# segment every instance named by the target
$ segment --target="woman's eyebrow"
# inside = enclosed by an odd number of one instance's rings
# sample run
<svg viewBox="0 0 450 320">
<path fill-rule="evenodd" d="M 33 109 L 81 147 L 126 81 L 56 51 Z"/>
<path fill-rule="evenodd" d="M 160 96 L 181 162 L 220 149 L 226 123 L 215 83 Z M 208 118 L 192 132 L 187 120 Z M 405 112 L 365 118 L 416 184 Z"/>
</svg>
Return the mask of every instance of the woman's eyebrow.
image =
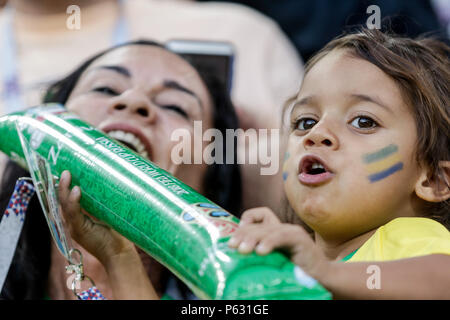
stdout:
<svg viewBox="0 0 450 320">
<path fill-rule="evenodd" d="M 378 99 L 379 98 L 368 96 L 369 95 L 357 94 L 352 94 L 351 97 L 359 101 L 361 101 L 370 102 L 378 105 L 384 109 L 391 113 L 393 113 L 392 109 Z"/>
<path fill-rule="evenodd" d="M 165 80 L 163 84 L 163 87 L 171 89 L 173 89 L 181 91 L 193 96 L 198 102 L 201 108 L 202 109 L 203 109 L 203 105 L 201 100 L 200 99 L 194 92 L 178 83 L 178 82 L 171 80 Z"/>
<path fill-rule="evenodd" d="M 95 70 L 102 69 L 111 70 L 129 78 L 131 77 L 131 75 L 130 71 L 126 68 L 121 66 L 115 65 L 104 65 L 106 66 L 102 66 L 96 67 L 90 70 Z"/>
</svg>

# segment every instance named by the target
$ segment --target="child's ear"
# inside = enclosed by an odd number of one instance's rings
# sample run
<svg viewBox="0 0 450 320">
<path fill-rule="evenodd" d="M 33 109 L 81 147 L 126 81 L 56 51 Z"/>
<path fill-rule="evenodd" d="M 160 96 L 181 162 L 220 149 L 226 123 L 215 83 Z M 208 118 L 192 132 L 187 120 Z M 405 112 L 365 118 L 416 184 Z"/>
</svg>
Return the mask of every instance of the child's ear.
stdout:
<svg viewBox="0 0 450 320">
<path fill-rule="evenodd" d="M 418 180 L 416 184 L 415 191 L 417 196 L 428 202 L 441 202 L 450 199 L 450 161 L 439 161 L 439 174 L 437 174 L 430 176 L 429 171 L 424 169 L 422 174 Z"/>
</svg>

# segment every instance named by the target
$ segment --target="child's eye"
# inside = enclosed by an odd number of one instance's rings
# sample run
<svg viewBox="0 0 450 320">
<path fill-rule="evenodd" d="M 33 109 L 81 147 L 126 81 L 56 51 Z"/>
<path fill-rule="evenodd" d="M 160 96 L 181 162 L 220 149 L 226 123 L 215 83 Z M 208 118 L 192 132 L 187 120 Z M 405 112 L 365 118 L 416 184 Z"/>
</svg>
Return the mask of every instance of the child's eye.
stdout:
<svg viewBox="0 0 450 320">
<path fill-rule="evenodd" d="M 115 96 L 115 95 L 119 95 L 119 93 L 113 89 L 109 87 L 96 87 L 98 88 L 94 88 L 92 91 L 108 95 Z"/>
<path fill-rule="evenodd" d="M 161 107 L 168 110 L 171 110 L 179 114 L 185 118 L 188 119 L 189 117 L 186 111 L 181 107 L 177 105 L 162 105 Z"/>
<path fill-rule="evenodd" d="M 301 130 L 303 131 L 311 129 L 317 122 L 317 121 L 311 118 L 302 118 L 297 120 L 296 119 L 294 126 L 295 126 L 294 129 Z"/>
<path fill-rule="evenodd" d="M 355 127 L 359 129 L 372 129 L 379 126 L 377 122 L 374 120 L 368 117 L 362 116 L 358 116 L 353 119 L 350 124 Z"/>
</svg>

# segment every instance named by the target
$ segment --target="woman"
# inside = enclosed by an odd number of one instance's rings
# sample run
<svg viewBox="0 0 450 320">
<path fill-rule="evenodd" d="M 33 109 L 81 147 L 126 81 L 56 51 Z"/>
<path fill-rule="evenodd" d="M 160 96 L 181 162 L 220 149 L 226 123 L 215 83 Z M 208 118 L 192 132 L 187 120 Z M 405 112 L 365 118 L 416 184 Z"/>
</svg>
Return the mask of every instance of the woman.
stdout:
<svg viewBox="0 0 450 320">
<path fill-rule="evenodd" d="M 155 163 L 224 208 L 236 214 L 240 212 L 241 189 L 239 169 L 235 160 L 233 165 L 215 164 L 209 166 L 205 164 L 175 164 L 170 157 L 172 148 L 176 143 L 170 139 L 173 130 L 183 128 L 193 134 L 194 121 L 202 121 L 203 130 L 214 127 L 225 134 L 225 129 L 237 129 L 237 117 L 224 87 L 210 74 L 199 66 L 197 70 L 185 60 L 156 43 L 148 41 L 137 41 L 124 44 L 107 50 L 88 60 L 67 77 L 51 86 L 43 102 L 58 102 L 88 122 L 135 149 Z M 65 260 L 51 244 L 45 220 L 37 200 L 32 199 L 20 240 L 1 297 L 8 299 L 40 299 L 47 295 L 52 299 L 68 299 L 75 298 L 66 285 Z M 112 277 L 117 265 L 107 263 L 101 258 L 112 252 L 108 246 L 101 252 L 95 252 L 96 258 L 81 247 L 85 264 L 85 273 L 95 280 L 98 288 L 108 298 L 115 298 Z M 140 251 L 144 267 L 149 276 L 159 297 L 167 290 L 168 271 Z M 0 203 L 5 209 L 16 179 L 28 174 L 10 161 L 4 172 L 0 197 Z M 130 249 L 130 245 L 118 235 L 88 219 L 90 226 L 96 228 L 94 234 L 102 228 L 103 235 L 113 238 Z M 64 205 L 66 216 L 73 216 L 73 205 Z M 78 243 L 92 245 L 93 239 L 76 238 Z M 70 182 L 69 176 L 60 183 Z"/>
</svg>

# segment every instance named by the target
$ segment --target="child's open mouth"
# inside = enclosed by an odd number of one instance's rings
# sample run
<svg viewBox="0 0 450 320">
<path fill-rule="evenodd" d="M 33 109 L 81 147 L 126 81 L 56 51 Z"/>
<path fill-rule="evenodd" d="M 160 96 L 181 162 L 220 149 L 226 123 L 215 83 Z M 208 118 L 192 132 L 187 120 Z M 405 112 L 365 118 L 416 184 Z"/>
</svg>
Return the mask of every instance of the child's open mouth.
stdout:
<svg viewBox="0 0 450 320">
<path fill-rule="evenodd" d="M 318 185 L 330 180 L 335 174 L 327 167 L 325 163 L 320 157 L 312 155 L 304 156 L 300 162 L 299 169 L 299 174 L 298 176 L 301 183 L 308 185 Z"/>
</svg>

